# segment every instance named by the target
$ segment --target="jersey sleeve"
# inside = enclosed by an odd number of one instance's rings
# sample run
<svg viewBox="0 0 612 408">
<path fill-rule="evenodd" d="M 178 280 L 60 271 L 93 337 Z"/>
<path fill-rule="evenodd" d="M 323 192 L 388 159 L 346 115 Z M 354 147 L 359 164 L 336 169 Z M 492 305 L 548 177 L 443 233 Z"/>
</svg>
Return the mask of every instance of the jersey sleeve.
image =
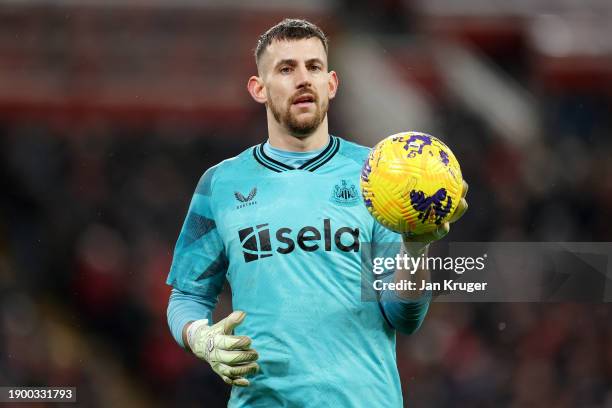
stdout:
<svg viewBox="0 0 612 408">
<path fill-rule="evenodd" d="M 411 334 L 418 330 L 425 318 L 431 301 L 431 291 L 426 291 L 420 299 L 416 300 L 412 300 L 400 298 L 395 291 L 387 290 L 383 290 L 380 294 L 379 302 L 381 311 L 388 324 L 396 330 L 405 334 Z M 394 257 L 400 252 L 402 239 L 400 235 L 386 228 L 376 221 L 374 224 L 372 250 L 374 257 Z M 383 280 L 391 283 L 394 279 L 394 270 L 386 270 L 383 275 Z"/>
<path fill-rule="evenodd" d="M 212 312 L 215 304 L 211 304 L 209 299 L 203 297 L 182 292 L 174 287 L 171 292 L 167 309 L 167 319 L 170 330 L 175 340 L 181 347 L 185 347 L 183 340 L 183 329 L 187 323 L 202 319 L 208 319 L 209 322 L 212 322 Z"/>
<path fill-rule="evenodd" d="M 166 283 L 183 292 L 202 297 L 214 308 L 223 285 L 228 265 L 225 249 L 215 221 L 213 206 L 213 178 L 216 168 L 213 167 L 204 173 L 199 182 L 190 204 L 189 209 L 176 244 L 171 267 Z"/>
</svg>

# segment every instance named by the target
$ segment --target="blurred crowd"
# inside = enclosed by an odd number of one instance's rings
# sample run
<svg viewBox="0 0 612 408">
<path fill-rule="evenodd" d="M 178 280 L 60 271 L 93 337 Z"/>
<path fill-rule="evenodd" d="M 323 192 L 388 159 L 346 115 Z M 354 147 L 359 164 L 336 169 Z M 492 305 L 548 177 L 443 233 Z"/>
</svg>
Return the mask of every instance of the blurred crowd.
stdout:
<svg viewBox="0 0 612 408">
<path fill-rule="evenodd" d="M 164 283 L 172 258 L 172 251 L 195 186 L 204 169 L 263 140 L 264 113 L 256 107 L 245 118 L 254 124 L 238 130 L 222 121 L 155 120 L 135 123 L 102 115 L 90 120 L 55 123 L 36 118 L 25 120 L 4 115 L 0 121 L 0 362 L 0 385 L 70 385 L 78 387 L 78 401 L 88 406 L 130 405 L 225 406 L 230 389 L 203 363 L 181 350 L 170 337 L 165 314 L 170 289 Z M 468 194 L 470 209 L 447 238 L 456 241 L 611 241 L 612 191 L 612 96 L 606 87 L 548 89 L 531 80 L 528 57 L 518 58 L 507 68 L 508 57 L 489 56 L 533 93 L 542 127 L 539 137 L 519 147 L 498 136 L 490 126 L 449 95 L 436 99 L 435 114 L 439 136 L 449 142 L 471 187 Z M 608 304 L 435 303 L 418 334 L 398 337 L 398 361 L 407 405 L 421 407 L 579 407 L 612 407 L 612 307 Z M 331 113 L 331 132 L 351 140 L 360 136 L 346 134 L 345 125 Z M 216 314 L 223 315 L 232 308 L 230 296 L 226 287 Z M 340 96 L 334 104 L 351 104 Z"/>
<path fill-rule="evenodd" d="M 85 335 L 81 342 L 92 340 L 103 343 L 108 353 L 127 370 L 124 376 L 143 383 L 151 397 L 167 396 L 184 386 L 184 391 L 171 398 L 199 400 L 200 392 L 195 391 L 196 372 L 202 375 L 197 379 L 205 382 L 208 372 L 203 365 L 198 364 L 175 344 L 168 331 L 165 314 L 169 292 L 165 282 L 175 241 L 193 191 L 202 171 L 222 158 L 234 155 L 247 146 L 248 140 L 239 140 L 220 131 L 199 129 L 181 136 L 179 126 L 174 126 L 172 135 L 165 134 L 156 128 L 124 129 L 98 125 L 84 129 L 54 130 L 35 124 L 4 126 L 0 144 L 3 180 L 2 219 L 2 276 L 0 289 L 12 296 L 1 297 L 5 321 L 0 344 L 7 348 L 9 359 L 0 368 L 0 376 L 6 384 L 49 384 L 74 383 L 79 387 L 88 375 L 89 355 L 82 350 L 67 350 L 74 364 L 70 369 L 77 377 L 62 378 L 45 359 L 30 351 L 31 347 L 44 355 L 50 333 L 45 330 L 45 311 L 50 308 L 71 328 Z M 223 401 L 227 392 L 225 385 L 211 380 L 219 389 L 202 387 L 207 400 Z M 90 352 L 95 353 L 97 346 L 92 345 Z M 30 364 L 40 369 L 31 371 Z"/>
</svg>

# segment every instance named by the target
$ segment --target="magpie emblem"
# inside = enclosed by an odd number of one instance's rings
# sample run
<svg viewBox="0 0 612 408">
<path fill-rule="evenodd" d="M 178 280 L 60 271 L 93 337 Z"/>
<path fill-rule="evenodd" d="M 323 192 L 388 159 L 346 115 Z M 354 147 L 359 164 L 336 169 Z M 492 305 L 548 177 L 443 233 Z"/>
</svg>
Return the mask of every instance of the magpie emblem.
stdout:
<svg viewBox="0 0 612 408">
<path fill-rule="evenodd" d="M 330 201 L 338 205 L 343 206 L 353 206 L 358 204 L 360 200 L 360 196 L 358 190 L 354 184 L 348 180 L 342 179 L 339 184 L 336 184 L 333 189 L 331 194 Z"/>
</svg>

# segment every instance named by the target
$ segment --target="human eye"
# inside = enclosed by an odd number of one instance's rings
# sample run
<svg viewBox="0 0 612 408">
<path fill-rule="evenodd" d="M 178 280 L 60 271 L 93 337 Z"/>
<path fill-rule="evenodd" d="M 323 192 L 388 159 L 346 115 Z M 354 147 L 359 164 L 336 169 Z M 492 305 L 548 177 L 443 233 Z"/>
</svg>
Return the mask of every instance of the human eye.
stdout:
<svg viewBox="0 0 612 408">
<path fill-rule="evenodd" d="M 282 66 L 279 68 L 279 72 L 282 74 L 287 74 L 291 73 L 292 70 L 291 67 L 287 66 Z"/>
<path fill-rule="evenodd" d="M 317 72 L 322 71 L 322 69 L 321 65 L 317 64 L 313 64 L 309 67 L 311 71 Z"/>
</svg>

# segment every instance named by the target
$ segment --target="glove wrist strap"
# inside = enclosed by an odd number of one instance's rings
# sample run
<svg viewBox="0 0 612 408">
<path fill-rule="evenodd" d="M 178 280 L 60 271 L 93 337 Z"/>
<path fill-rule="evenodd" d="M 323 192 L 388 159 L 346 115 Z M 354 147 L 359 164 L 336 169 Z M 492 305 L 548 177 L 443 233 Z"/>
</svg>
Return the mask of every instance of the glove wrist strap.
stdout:
<svg viewBox="0 0 612 408">
<path fill-rule="evenodd" d="M 189 346 L 192 351 L 194 351 L 194 346 L 195 336 L 199 330 L 202 326 L 208 326 L 208 319 L 201 319 L 195 321 L 191 323 L 187 330 L 187 341 Z"/>
</svg>

